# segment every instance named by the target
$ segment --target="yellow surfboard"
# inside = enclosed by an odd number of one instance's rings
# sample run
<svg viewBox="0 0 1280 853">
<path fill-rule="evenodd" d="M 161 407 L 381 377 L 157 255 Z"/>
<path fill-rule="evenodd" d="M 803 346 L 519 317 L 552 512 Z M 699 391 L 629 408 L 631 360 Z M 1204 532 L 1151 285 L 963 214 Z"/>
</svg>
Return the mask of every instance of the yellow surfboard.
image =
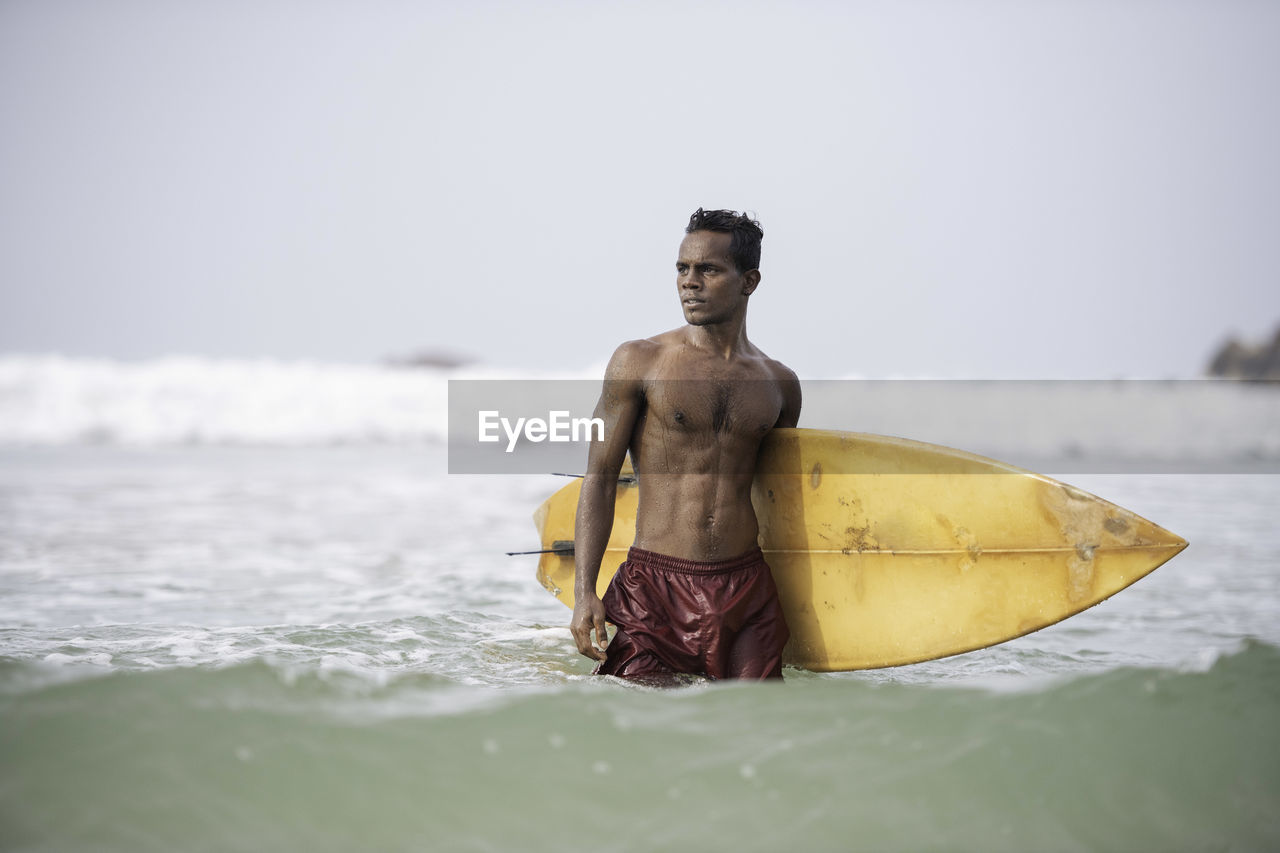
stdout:
<svg viewBox="0 0 1280 853">
<path fill-rule="evenodd" d="M 934 659 L 994 645 L 1055 623 L 1102 601 L 1143 577 L 1187 547 L 1186 541 L 1131 512 L 1056 480 L 962 451 L 900 438 L 800 428 L 771 431 L 762 450 L 752 496 L 760 526 L 760 543 L 774 576 L 792 635 L 784 656 L 788 664 L 817 671 L 842 671 L 893 666 Z M 572 608 L 574 515 L 582 481 L 573 481 L 547 499 L 533 515 L 544 547 L 536 573 L 543 586 Z M 634 538 L 638 485 L 625 475 L 619 484 L 613 527 L 597 585 L 601 595 Z"/>
</svg>

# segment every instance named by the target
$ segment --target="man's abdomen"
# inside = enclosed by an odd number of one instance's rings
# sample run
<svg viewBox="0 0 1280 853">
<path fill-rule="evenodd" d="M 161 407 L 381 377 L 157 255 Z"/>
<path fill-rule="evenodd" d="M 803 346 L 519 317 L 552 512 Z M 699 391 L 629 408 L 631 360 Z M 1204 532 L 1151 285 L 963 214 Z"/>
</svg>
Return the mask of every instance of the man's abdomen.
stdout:
<svg viewBox="0 0 1280 853">
<path fill-rule="evenodd" d="M 758 525 L 750 499 L 750 484 L 742 485 L 709 475 L 661 476 L 641 476 L 635 546 L 650 551 L 690 560 L 720 560 L 735 557 L 757 546 Z"/>
</svg>

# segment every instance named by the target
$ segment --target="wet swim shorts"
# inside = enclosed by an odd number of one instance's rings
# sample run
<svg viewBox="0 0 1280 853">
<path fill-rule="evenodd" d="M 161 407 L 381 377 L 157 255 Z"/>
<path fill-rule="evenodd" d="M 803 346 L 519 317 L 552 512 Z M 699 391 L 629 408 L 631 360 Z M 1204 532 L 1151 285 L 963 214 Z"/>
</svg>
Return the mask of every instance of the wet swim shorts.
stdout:
<svg viewBox="0 0 1280 853">
<path fill-rule="evenodd" d="M 656 682 L 679 672 L 716 678 L 763 679 L 781 677 L 781 655 L 789 634 L 770 569 L 758 547 L 733 559 L 707 563 L 671 557 L 632 547 L 602 598 L 607 618 L 619 628 L 607 648 L 607 660 L 598 666 L 596 673 Z"/>
</svg>

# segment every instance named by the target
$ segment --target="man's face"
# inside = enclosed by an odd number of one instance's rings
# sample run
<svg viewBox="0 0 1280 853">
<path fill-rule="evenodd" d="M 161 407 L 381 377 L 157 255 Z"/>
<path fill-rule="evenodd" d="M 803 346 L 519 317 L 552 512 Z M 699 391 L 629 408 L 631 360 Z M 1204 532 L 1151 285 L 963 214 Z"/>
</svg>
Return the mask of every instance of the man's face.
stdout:
<svg viewBox="0 0 1280 853">
<path fill-rule="evenodd" d="M 705 325 L 722 322 L 733 316 L 746 301 L 758 282 L 759 276 L 757 271 L 739 272 L 729 252 L 732 236 L 726 233 L 699 230 L 686 235 L 681 244 L 676 265 L 678 291 L 686 322 L 692 325 Z"/>
</svg>

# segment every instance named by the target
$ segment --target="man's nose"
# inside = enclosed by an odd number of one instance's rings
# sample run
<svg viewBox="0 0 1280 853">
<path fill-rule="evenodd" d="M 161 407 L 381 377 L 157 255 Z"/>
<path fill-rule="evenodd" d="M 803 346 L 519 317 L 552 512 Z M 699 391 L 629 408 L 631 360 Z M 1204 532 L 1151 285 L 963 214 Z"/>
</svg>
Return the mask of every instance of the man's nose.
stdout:
<svg viewBox="0 0 1280 853">
<path fill-rule="evenodd" d="M 682 288 L 693 289 L 698 289 L 703 285 L 702 277 L 698 272 L 691 271 L 684 274 L 681 278 L 680 284 Z"/>
</svg>

